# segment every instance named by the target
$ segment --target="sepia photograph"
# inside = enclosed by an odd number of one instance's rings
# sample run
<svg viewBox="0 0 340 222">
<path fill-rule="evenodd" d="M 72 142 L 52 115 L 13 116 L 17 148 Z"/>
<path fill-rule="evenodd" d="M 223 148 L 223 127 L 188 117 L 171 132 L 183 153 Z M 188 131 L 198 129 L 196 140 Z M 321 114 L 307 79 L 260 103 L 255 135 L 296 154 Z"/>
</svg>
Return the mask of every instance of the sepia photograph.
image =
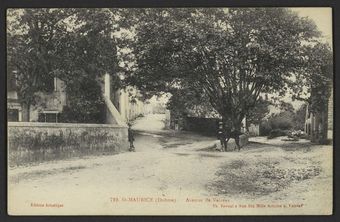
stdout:
<svg viewBox="0 0 340 222">
<path fill-rule="evenodd" d="M 189 7 L 185 8 L 8 8 L 6 16 L 7 86 L 7 109 L 8 215 L 333 215 L 333 95 L 334 88 L 332 14 L 332 7 Z"/>
</svg>

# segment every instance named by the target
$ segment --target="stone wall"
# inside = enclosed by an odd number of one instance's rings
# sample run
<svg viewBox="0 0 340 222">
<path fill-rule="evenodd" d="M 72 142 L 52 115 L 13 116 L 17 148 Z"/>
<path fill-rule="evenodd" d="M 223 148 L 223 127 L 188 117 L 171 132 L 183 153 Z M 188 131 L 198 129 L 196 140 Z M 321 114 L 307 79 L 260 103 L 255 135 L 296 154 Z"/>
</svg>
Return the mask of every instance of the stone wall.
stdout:
<svg viewBox="0 0 340 222">
<path fill-rule="evenodd" d="M 41 162 L 51 160 L 63 159 L 87 155 L 110 154 L 127 151 L 128 150 L 127 131 L 127 127 L 108 124 L 88 124 L 54 123 L 20 122 L 8 122 L 8 147 L 9 165 L 12 166 L 28 164 L 34 162 Z"/>
</svg>

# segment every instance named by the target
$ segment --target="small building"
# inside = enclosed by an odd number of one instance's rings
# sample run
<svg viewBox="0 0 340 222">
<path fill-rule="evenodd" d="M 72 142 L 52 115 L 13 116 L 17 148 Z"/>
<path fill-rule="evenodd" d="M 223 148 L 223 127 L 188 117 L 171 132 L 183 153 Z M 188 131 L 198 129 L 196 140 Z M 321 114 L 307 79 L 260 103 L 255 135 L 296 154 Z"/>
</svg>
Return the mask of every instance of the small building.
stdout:
<svg viewBox="0 0 340 222">
<path fill-rule="evenodd" d="M 15 73 L 12 75 L 8 75 L 7 88 L 7 117 L 9 122 L 60 122 L 60 116 L 62 113 L 64 108 L 67 104 L 67 95 L 65 82 L 55 77 L 51 81 L 48 85 L 50 86 L 51 90 L 47 92 L 40 92 L 36 93 L 37 98 L 35 105 L 30 106 L 30 112 L 29 119 L 25 118 L 27 116 L 23 108 L 23 104 L 20 103 L 16 87 Z M 112 93 L 111 77 L 108 73 L 102 76 L 104 80 L 102 84 L 102 93 L 105 103 L 105 123 L 123 125 L 143 113 L 143 102 L 137 99 L 132 99 L 130 94 L 123 89 L 119 89 Z M 135 94 L 137 93 L 137 89 L 132 89 Z"/>
<path fill-rule="evenodd" d="M 63 109 L 66 104 L 66 87 L 64 82 L 57 78 L 51 78 L 49 83 L 46 83 L 51 90 L 44 92 L 40 92 L 36 93 L 36 104 L 31 106 L 29 110 L 30 114 L 28 120 L 27 113 L 27 109 L 23 109 L 23 104 L 21 104 L 18 97 L 17 86 L 14 72 L 14 75 L 9 75 L 7 83 L 7 115 L 8 121 L 13 122 L 23 122 L 21 121 L 30 122 L 58 122 L 59 116 Z"/>
</svg>

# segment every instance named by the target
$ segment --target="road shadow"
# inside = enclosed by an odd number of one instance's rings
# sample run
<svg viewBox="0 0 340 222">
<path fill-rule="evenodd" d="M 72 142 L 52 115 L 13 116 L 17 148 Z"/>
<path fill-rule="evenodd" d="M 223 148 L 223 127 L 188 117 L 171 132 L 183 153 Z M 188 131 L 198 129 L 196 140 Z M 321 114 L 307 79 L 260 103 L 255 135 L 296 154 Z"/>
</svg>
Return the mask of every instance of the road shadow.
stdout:
<svg viewBox="0 0 340 222">
<path fill-rule="evenodd" d="M 305 152 L 309 152 L 319 147 L 317 144 L 314 144 L 310 142 L 300 142 L 284 141 L 283 140 L 281 144 L 272 143 L 274 144 L 258 142 L 250 141 L 249 143 L 241 147 L 240 152 L 250 151 L 259 151 L 276 148 L 289 152 L 300 151 Z M 222 151 L 218 149 L 216 144 L 211 145 L 198 150 L 198 151 L 211 152 L 239 152 L 237 149 L 230 149 L 230 148 L 226 151 Z M 215 142 L 218 143 L 218 141 Z"/>
</svg>

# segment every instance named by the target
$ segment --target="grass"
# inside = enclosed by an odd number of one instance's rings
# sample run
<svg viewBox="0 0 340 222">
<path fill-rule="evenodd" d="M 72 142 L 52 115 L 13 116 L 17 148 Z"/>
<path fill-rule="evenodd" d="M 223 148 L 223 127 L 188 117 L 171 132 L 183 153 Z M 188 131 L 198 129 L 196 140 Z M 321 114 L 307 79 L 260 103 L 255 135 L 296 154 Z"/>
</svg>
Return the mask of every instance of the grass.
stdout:
<svg viewBox="0 0 340 222">
<path fill-rule="evenodd" d="M 216 173 L 216 180 L 206 186 L 213 193 L 219 195 L 243 197 L 252 199 L 283 190 L 295 183 L 314 178 L 322 173 L 320 162 L 313 160 L 310 153 L 313 148 L 311 145 L 305 145 L 293 143 L 281 146 L 256 143 L 251 143 L 247 145 L 248 152 L 241 157 L 237 157 L 222 165 Z M 260 152 L 252 152 L 255 149 Z"/>
</svg>

